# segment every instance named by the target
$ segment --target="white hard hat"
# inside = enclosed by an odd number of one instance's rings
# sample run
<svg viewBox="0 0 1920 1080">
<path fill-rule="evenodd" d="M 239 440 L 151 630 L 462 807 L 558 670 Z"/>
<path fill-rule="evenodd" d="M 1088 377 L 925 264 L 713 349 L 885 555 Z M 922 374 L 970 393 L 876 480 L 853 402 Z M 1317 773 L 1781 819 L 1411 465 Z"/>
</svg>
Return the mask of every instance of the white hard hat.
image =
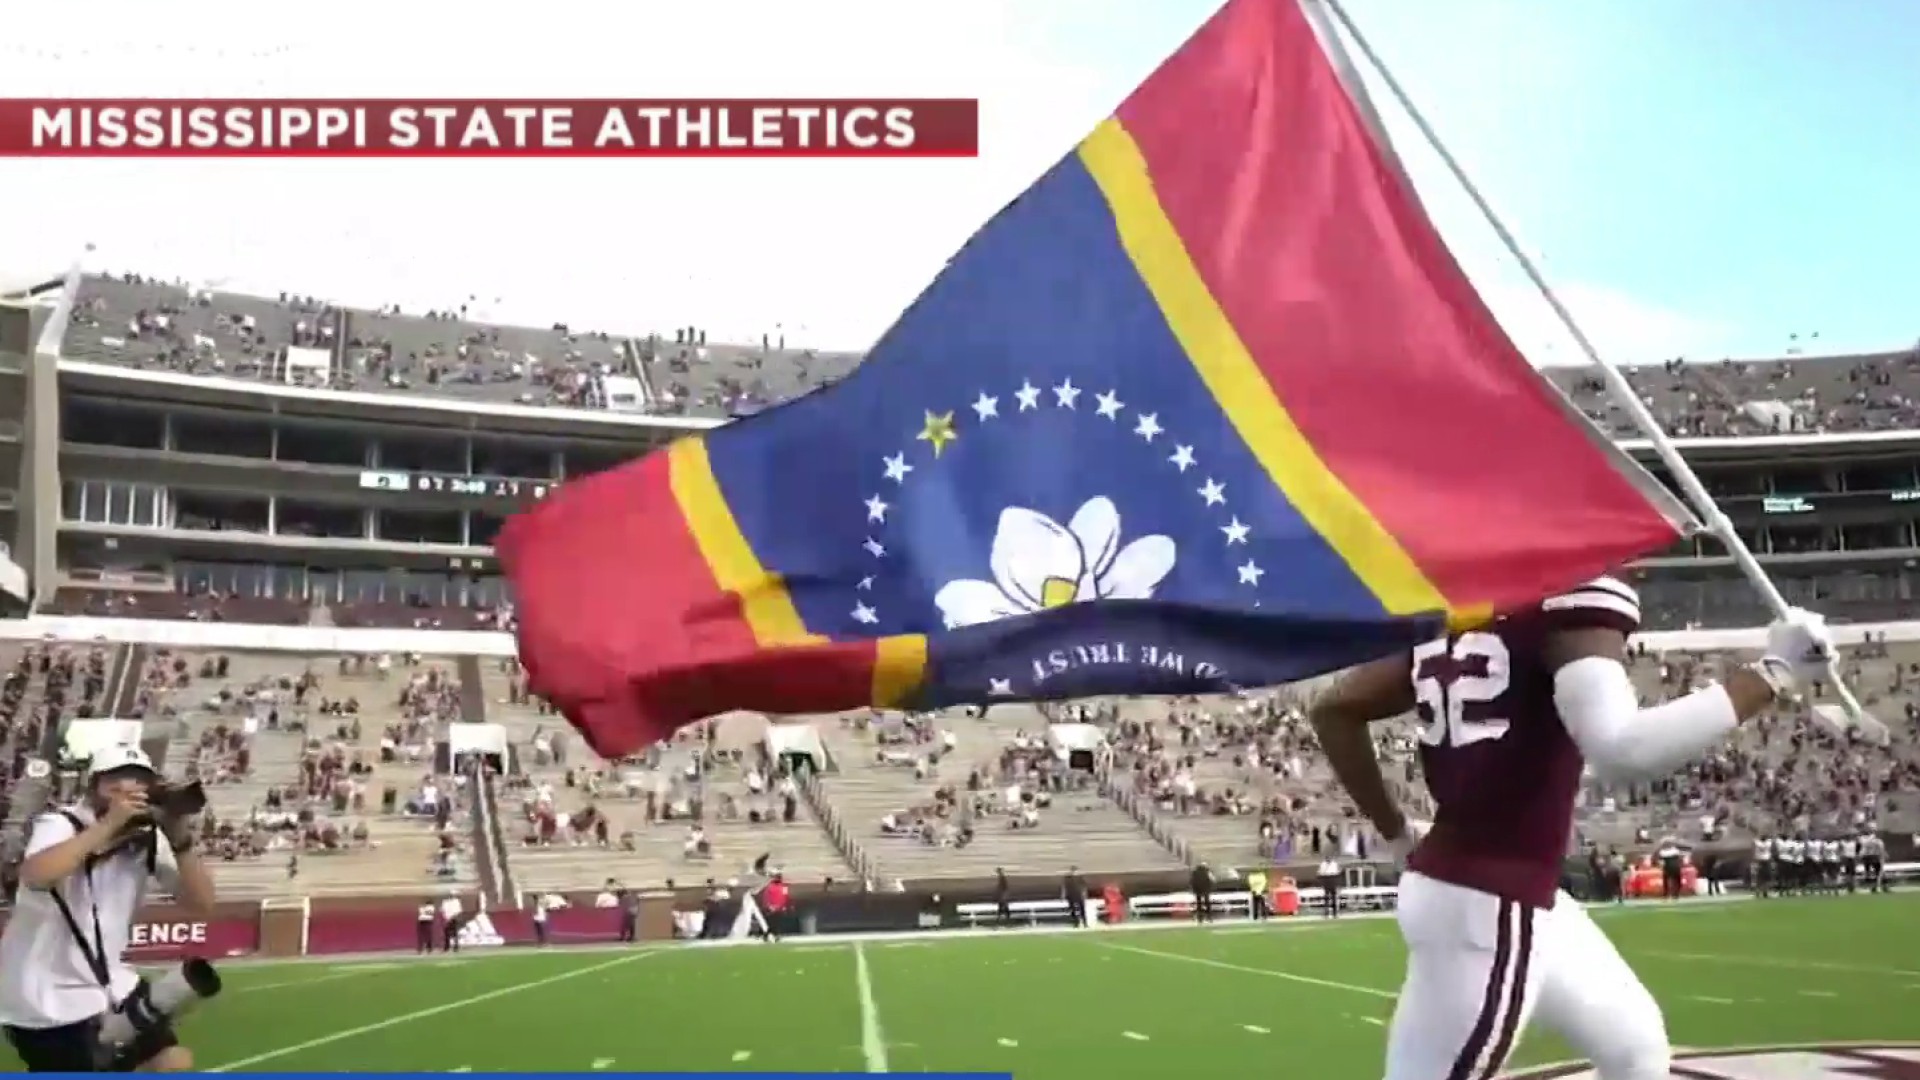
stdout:
<svg viewBox="0 0 1920 1080">
<path fill-rule="evenodd" d="M 112 745 L 96 750 L 89 762 L 86 776 L 89 781 L 98 776 L 108 773 L 132 769 L 139 769 L 156 776 L 157 772 L 148 756 L 137 745 Z"/>
</svg>

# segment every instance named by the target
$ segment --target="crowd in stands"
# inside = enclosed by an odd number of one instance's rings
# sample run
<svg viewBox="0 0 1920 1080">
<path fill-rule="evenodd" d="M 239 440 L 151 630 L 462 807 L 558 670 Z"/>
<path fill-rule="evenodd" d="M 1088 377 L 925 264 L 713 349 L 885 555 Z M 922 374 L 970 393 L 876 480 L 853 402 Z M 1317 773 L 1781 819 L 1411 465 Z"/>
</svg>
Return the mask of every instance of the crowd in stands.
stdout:
<svg viewBox="0 0 1920 1080">
<path fill-rule="evenodd" d="M 385 844 L 419 855 L 390 884 L 471 873 L 475 783 L 496 783 L 506 809 L 502 854 L 531 887 L 590 887 L 614 877 L 636 883 L 784 868 L 793 876 L 882 878 L 1110 863 L 1132 867 L 1369 855 L 1379 843 L 1336 790 L 1303 714 L 1313 687 L 1206 698 L 1086 701 L 1044 711 L 1023 706 L 918 715 L 869 711 L 815 721 L 827 761 L 772 757 L 759 717 L 722 717 L 622 762 L 593 761 L 507 664 L 486 663 L 460 673 L 418 657 L 225 657 L 140 649 L 132 713 L 168 732 L 170 774 L 204 781 L 215 795 L 202 832 L 230 864 L 286 855 L 285 878 L 301 881 L 301 856 L 349 856 L 370 864 Z M 296 296 L 254 297 L 128 275 L 85 279 L 65 346 L 72 358 L 192 375 L 559 407 L 605 407 L 608 376 L 635 379 L 646 412 L 717 417 L 744 415 L 846 375 L 861 357 L 790 347 L 777 333 L 747 344 L 711 343 L 697 326 L 641 337 L 492 325 L 475 306 L 409 315 L 395 308 L 348 309 Z M 1661 836 L 1708 842 L 1771 833 L 1920 828 L 1920 647 L 1871 642 L 1848 653 L 1849 678 L 1896 735 L 1890 748 L 1872 747 L 1784 709 L 1742 727 L 1725 748 L 1671 777 L 1639 785 L 1593 785 L 1584 796 L 1579 838 L 1593 847 L 1644 845 Z M 1714 437 L 1920 428 L 1920 348 L 1869 355 L 1670 363 L 1628 369 L 1628 379 L 1671 436 Z M 468 630 L 509 628 L 511 610 L 392 602 L 337 603 L 121 588 L 60 589 L 48 613 L 233 622 Z M 103 703 L 115 649 L 35 645 L 0 656 L 0 807 L 44 731 Z M 1920 572 L 1900 571 L 1785 578 L 1788 597 L 1845 619 L 1908 617 L 1920 599 Z M 1639 580 L 1650 626 L 1751 625 L 1765 618 L 1743 583 Z M 513 749 L 497 779 L 444 771 L 434 752 L 448 725 L 483 718 L 507 725 Z M 1395 793 L 1414 815 L 1429 814 L 1410 723 L 1380 725 L 1375 744 Z M 1631 670 L 1649 699 L 1680 693 L 1715 674 L 1712 661 L 1687 654 L 1640 654 Z M 1638 435 L 1597 379 L 1573 368 L 1547 372 L 1589 417 L 1615 436 Z M 1105 741 L 1084 768 L 1048 740 L 1049 723 L 1092 724 Z M 289 346 L 325 356 L 319 369 L 289 363 Z"/>
<path fill-rule="evenodd" d="M 791 876 L 883 880 L 997 869 L 1056 872 L 1069 862 L 1092 870 L 1104 848 L 1131 865 L 1158 850 L 1162 866 L 1203 859 L 1218 867 L 1310 858 L 1329 852 L 1364 860 L 1379 844 L 1332 782 L 1303 713 L 1313 686 L 1209 698 L 1088 700 L 1042 710 L 1022 705 L 915 715 L 867 710 L 817 721 L 826 762 L 769 756 L 763 719 L 738 715 L 698 725 L 626 761 L 598 762 L 526 690 L 521 673 L 492 661 L 488 708 L 518 729 L 498 781 L 510 866 L 541 888 L 590 887 L 610 875 L 635 884 L 786 869 Z M 435 748 L 473 706 L 461 673 L 418 657 L 330 657 L 200 654 L 141 648 L 127 661 L 141 665 L 117 712 L 141 719 L 168 775 L 205 784 L 211 799 L 200 833 L 225 868 L 263 867 L 240 878 L 258 891 L 305 889 L 309 867 L 346 866 L 327 880 L 352 881 L 373 858 L 389 843 L 406 849 L 405 865 L 385 879 L 396 890 L 471 874 L 476 780 L 452 773 Z M 1581 840 L 1600 849 L 1637 850 L 1663 838 L 1738 843 L 1759 834 L 1920 829 L 1920 647 L 1871 641 L 1846 653 L 1847 677 L 1895 734 L 1890 748 L 1873 747 L 1786 708 L 1743 726 L 1725 748 L 1659 782 L 1589 787 L 1579 817 Z M 111 694 L 115 649 L 37 645 L 16 649 L 0 700 L 0 750 L 14 781 L 48 724 L 93 714 Z M 1415 815 L 1432 812 L 1418 777 L 1411 721 L 1380 726 L 1376 744 L 1395 794 Z M 1713 658 L 1641 652 L 1630 667 L 1648 698 L 1677 694 L 1717 674 Z M 1051 740 L 1049 724 L 1092 725 L 1104 738 L 1089 758 L 1073 759 Z"/>
<path fill-rule="evenodd" d="M 125 718 L 143 722 L 142 742 L 157 749 L 156 761 L 175 782 L 200 782 L 208 792 L 209 805 L 198 824 L 201 839 L 248 891 L 299 890 L 309 857 L 371 853 L 393 840 L 412 864 L 386 870 L 398 885 L 458 876 L 470 846 L 471 798 L 461 777 L 436 772 L 435 744 L 459 715 L 460 687 L 451 673 L 411 657 L 322 657 L 208 654 L 141 648 L 143 668 Z M 327 877 L 356 876 L 352 869 Z"/>
<path fill-rule="evenodd" d="M 336 389 L 411 393 L 561 407 L 603 407 L 607 402 L 596 388 L 606 375 L 631 376 L 643 386 L 637 407 L 662 415 L 743 416 L 844 376 L 861 360 L 860 354 L 789 347 L 781 332 L 742 344 L 711 343 L 697 326 L 627 337 L 493 324 L 472 304 L 445 311 L 406 313 L 396 308 L 346 309 L 301 296 L 259 297 L 131 275 L 85 278 L 65 345 L 68 357 L 193 375 L 292 382 L 308 380 Z M 1746 360 L 1671 361 L 1627 368 L 1630 381 L 1670 435 L 1693 437 L 1920 428 L 1920 347 L 1874 354 Z M 1588 415 L 1614 435 L 1639 434 L 1596 378 L 1572 367 L 1547 372 Z M 287 369 L 282 353 L 288 345 L 324 350 L 331 359 L 318 377 Z M 1791 342 L 1790 354 L 1819 348 L 1817 337 Z"/>
<path fill-rule="evenodd" d="M 47 643 L 0 646 L 0 747 L 0 821 L 13 825 L 39 807 L 16 807 L 12 801 L 15 787 L 25 780 L 29 763 L 43 754 L 48 733 L 57 733 L 67 719 L 92 717 L 106 692 L 109 650 L 104 647 L 84 647 Z"/>
</svg>

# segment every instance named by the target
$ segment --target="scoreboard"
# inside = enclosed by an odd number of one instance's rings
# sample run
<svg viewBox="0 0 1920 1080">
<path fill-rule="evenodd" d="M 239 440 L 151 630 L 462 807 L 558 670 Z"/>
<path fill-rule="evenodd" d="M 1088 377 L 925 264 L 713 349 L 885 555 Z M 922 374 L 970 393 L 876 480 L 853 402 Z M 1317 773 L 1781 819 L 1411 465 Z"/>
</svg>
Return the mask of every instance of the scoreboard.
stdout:
<svg viewBox="0 0 1920 1080">
<path fill-rule="evenodd" d="M 551 481 L 510 477 L 388 470 L 366 470 L 359 473 L 359 488 L 363 490 L 401 493 L 412 492 L 466 496 L 478 498 L 532 501 L 543 498 L 556 484 Z"/>
</svg>

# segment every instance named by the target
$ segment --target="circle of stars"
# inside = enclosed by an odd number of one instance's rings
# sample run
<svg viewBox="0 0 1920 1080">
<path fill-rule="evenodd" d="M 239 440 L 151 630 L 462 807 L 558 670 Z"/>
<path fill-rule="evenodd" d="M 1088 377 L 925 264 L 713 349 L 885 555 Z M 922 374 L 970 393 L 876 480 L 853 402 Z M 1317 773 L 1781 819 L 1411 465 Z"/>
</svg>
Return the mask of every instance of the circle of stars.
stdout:
<svg viewBox="0 0 1920 1080">
<path fill-rule="evenodd" d="M 1131 434 L 1158 451 L 1169 451 L 1163 459 L 1182 477 L 1198 484 L 1191 489 L 1205 510 L 1227 515 L 1227 523 L 1216 526 L 1228 551 L 1249 544 L 1252 529 L 1229 510 L 1227 485 L 1206 474 L 1191 445 L 1179 442 L 1161 424 L 1157 413 L 1134 410 L 1130 417 L 1115 389 L 1091 395 L 1091 402 L 1082 402 L 1086 392 L 1068 377 L 1057 385 L 1041 388 L 1028 379 L 1004 399 L 1013 416 L 1031 412 L 1068 410 L 1087 413 L 1120 426 L 1131 420 Z M 865 498 L 864 509 L 869 530 L 860 547 L 876 563 L 890 554 L 883 538 L 893 504 L 887 497 L 903 489 L 918 466 L 910 458 L 919 445 L 935 460 L 964 436 L 963 426 L 976 429 L 1007 418 L 1003 411 L 1003 397 L 982 391 L 966 410 L 971 418 L 956 410 L 940 413 L 925 410 L 921 426 L 905 449 L 882 457 L 879 489 Z M 880 613 L 870 601 L 876 578 L 869 573 L 856 582 L 856 603 L 849 615 L 863 627 L 879 623 Z M 1250 555 L 1235 566 L 1238 584 L 1256 589 L 1266 572 Z"/>
</svg>

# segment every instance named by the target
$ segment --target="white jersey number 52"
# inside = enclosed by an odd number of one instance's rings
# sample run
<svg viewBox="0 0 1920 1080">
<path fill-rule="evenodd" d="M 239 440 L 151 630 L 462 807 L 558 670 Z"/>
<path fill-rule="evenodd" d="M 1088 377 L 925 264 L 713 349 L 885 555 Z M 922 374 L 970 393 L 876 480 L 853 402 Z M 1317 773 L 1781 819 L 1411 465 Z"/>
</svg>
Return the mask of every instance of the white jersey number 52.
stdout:
<svg viewBox="0 0 1920 1080">
<path fill-rule="evenodd" d="M 1467 704 L 1486 706 L 1504 695 L 1511 685 L 1511 654 L 1502 637 L 1484 632 L 1468 632 L 1451 639 L 1438 639 L 1417 647 L 1413 653 L 1413 683 L 1421 724 L 1418 738 L 1427 745 L 1460 747 L 1503 737 L 1509 728 L 1509 720 L 1481 715 L 1470 720 L 1466 715 Z M 1430 660 L 1447 657 L 1472 673 L 1458 672 L 1446 680 L 1423 672 Z"/>
</svg>

